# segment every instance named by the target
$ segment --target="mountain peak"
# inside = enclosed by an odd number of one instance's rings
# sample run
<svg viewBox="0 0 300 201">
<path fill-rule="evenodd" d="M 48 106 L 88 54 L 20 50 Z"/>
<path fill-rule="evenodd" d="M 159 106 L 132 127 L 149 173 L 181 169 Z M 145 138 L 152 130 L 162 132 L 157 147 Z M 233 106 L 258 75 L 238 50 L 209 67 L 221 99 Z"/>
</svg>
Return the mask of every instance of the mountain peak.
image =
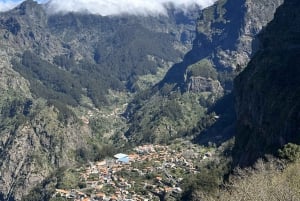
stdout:
<svg viewBox="0 0 300 201">
<path fill-rule="evenodd" d="M 34 13 L 38 10 L 44 9 L 42 7 L 42 6 L 35 1 L 33 0 L 26 0 L 23 2 L 13 10 L 20 12 L 18 13 L 21 15 L 30 14 Z"/>
</svg>

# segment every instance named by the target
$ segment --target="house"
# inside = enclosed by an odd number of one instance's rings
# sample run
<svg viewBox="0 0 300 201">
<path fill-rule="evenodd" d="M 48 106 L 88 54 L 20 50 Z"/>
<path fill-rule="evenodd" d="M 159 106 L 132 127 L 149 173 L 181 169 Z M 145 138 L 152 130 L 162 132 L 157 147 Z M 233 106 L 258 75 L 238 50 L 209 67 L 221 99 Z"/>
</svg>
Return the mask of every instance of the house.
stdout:
<svg viewBox="0 0 300 201">
<path fill-rule="evenodd" d="M 129 157 L 130 161 L 135 161 L 140 157 L 136 154 L 130 154 Z"/>
<path fill-rule="evenodd" d="M 77 196 L 77 197 L 84 198 L 88 197 L 87 196 L 86 194 L 77 190 L 75 191 Z"/>
<path fill-rule="evenodd" d="M 56 189 L 56 194 L 58 194 L 62 197 L 68 197 L 70 193 L 71 192 L 61 189 Z"/>
<path fill-rule="evenodd" d="M 99 167 L 104 166 L 107 164 L 105 160 L 103 161 L 97 162 L 96 166 L 99 168 Z"/>
<path fill-rule="evenodd" d="M 129 163 L 129 156 L 125 154 L 121 153 L 119 153 L 113 156 L 117 159 L 117 162 L 122 163 Z"/>
<path fill-rule="evenodd" d="M 101 201 L 105 199 L 106 195 L 103 193 L 98 193 L 94 196 L 94 200 L 98 200 Z"/>
<path fill-rule="evenodd" d="M 110 201 L 117 201 L 118 199 L 116 195 L 112 195 L 110 199 Z"/>
</svg>

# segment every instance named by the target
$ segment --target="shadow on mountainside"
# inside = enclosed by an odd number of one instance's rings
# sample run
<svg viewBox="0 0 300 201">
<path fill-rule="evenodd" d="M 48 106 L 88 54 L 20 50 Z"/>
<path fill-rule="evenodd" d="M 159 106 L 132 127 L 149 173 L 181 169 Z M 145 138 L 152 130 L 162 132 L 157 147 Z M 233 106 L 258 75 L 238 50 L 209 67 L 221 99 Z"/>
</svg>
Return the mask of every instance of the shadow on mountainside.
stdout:
<svg viewBox="0 0 300 201">
<path fill-rule="evenodd" d="M 232 93 L 226 95 L 217 101 L 208 111 L 208 113 L 215 113 L 215 115 L 211 117 L 215 119 L 214 123 L 206 128 L 205 128 L 197 134 L 193 141 L 198 144 L 205 145 L 207 145 L 211 143 L 215 144 L 218 146 L 220 145 L 231 138 L 235 135 L 235 124 L 236 118 L 234 106 L 234 97 Z"/>
</svg>

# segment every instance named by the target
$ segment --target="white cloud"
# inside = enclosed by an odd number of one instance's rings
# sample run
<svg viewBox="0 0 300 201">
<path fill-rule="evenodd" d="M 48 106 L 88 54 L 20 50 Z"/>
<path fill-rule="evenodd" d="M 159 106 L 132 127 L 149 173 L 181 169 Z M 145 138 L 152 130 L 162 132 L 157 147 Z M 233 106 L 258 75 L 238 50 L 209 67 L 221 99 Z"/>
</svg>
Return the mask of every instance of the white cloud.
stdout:
<svg viewBox="0 0 300 201">
<path fill-rule="evenodd" d="M 103 15 L 103 16 L 124 14 L 145 15 L 155 15 L 166 14 L 166 7 L 168 4 L 172 4 L 176 7 L 185 10 L 189 8 L 190 6 L 197 5 L 203 8 L 211 5 L 217 0 L 62 0 L 52 0 L 48 2 L 48 7 L 51 12 L 90 12 L 88 13 Z"/>
<path fill-rule="evenodd" d="M 197 5 L 203 8 L 212 5 L 216 0 L 49 0 L 48 3 L 47 4 L 50 12 L 55 12 L 53 13 L 62 12 L 90 12 L 88 13 L 103 15 L 103 16 L 124 14 L 143 15 L 162 15 L 166 14 L 166 6 L 172 4 L 179 9 L 186 10 L 193 5 Z M 18 5 L 23 0 L 0 0 L 0 12 L 6 11 L 11 9 Z M 47 0 L 35 0 L 41 4 L 47 2 Z"/>
<path fill-rule="evenodd" d="M 9 10 L 13 8 L 19 4 L 20 3 L 12 0 L 10 1 L 0 1 L 0 12 L 8 11 Z"/>
</svg>

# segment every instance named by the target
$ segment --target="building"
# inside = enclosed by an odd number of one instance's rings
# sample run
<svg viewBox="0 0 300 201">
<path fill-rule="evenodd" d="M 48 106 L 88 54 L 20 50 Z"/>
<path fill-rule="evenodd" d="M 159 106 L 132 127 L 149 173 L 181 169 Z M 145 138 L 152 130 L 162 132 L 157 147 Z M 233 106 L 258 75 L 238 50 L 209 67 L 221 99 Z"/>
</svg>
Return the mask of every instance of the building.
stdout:
<svg viewBox="0 0 300 201">
<path fill-rule="evenodd" d="M 117 159 L 117 162 L 124 163 L 129 163 L 129 156 L 125 154 L 121 153 L 119 153 L 113 156 Z"/>
</svg>

